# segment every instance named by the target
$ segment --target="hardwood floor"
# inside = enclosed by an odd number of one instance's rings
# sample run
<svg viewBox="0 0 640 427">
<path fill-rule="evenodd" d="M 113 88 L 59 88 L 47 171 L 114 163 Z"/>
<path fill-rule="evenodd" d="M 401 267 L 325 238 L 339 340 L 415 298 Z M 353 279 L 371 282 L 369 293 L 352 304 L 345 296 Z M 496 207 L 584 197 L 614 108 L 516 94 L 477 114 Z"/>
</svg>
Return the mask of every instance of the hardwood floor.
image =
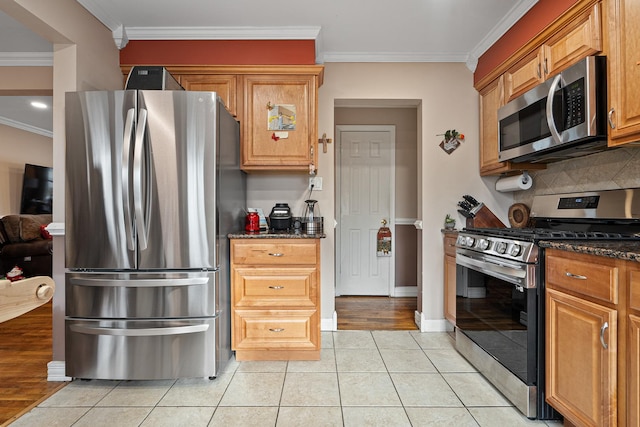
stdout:
<svg viewBox="0 0 640 427">
<path fill-rule="evenodd" d="M 0 324 L 0 426 L 5 426 L 18 415 L 29 409 L 65 385 L 65 383 L 47 381 L 47 363 L 52 360 L 52 302 L 46 304 L 19 317 Z"/>
<path fill-rule="evenodd" d="M 342 296 L 335 299 L 335 303 L 338 321 L 338 330 L 418 330 L 415 320 L 415 314 L 417 301 L 416 297 L 401 297 L 397 298 L 383 297 L 353 296 Z"/>
</svg>

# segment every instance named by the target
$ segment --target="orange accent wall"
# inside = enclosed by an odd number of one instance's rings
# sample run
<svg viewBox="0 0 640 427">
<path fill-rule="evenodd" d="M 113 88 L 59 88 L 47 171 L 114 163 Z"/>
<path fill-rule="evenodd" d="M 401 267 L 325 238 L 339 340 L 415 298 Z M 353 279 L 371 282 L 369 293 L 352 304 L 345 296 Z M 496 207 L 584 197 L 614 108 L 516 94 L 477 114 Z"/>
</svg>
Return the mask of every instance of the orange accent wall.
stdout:
<svg viewBox="0 0 640 427">
<path fill-rule="evenodd" d="M 120 52 L 120 64 L 127 65 L 143 64 L 148 65 L 315 65 L 315 40 L 131 40 Z"/>
<path fill-rule="evenodd" d="M 540 0 L 530 10 L 480 57 L 474 75 L 474 82 L 478 81 L 488 74 L 492 70 L 503 62 L 518 49 L 523 46 L 561 15 L 580 0 Z"/>
</svg>

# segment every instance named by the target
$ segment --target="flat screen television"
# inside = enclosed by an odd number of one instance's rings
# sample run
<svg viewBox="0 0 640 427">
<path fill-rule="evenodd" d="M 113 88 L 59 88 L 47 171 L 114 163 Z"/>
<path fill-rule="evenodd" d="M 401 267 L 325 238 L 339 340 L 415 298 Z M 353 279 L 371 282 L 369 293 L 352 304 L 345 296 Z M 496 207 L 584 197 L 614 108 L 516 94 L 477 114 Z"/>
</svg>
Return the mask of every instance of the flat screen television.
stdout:
<svg viewBox="0 0 640 427">
<path fill-rule="evenodd" d="M 53 185 L 53 169 L 50 167 L 41 166 L 29 164 L 25 164 L 22 190 L 21 207 L 20 214 L 52 214 Z"/>
</svg>

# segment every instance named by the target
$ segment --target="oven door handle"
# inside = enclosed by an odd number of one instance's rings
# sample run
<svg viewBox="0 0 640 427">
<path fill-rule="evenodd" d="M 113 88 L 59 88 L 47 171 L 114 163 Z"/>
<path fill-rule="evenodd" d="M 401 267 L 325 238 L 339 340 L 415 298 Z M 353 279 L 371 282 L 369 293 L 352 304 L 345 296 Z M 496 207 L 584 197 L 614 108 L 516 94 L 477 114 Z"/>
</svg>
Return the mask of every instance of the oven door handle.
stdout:
<svg viewBox="0 0 640 427">
<path fill-rule="evenodd" d="M 495 263 L 487 259 L 478 260 L 457 252 L 456 257 L 456 264 L 491 276 L 522 287 L 527 287 L 525 281 L 527 272 L 524 270 L 508 267 Z"/>
</svg>

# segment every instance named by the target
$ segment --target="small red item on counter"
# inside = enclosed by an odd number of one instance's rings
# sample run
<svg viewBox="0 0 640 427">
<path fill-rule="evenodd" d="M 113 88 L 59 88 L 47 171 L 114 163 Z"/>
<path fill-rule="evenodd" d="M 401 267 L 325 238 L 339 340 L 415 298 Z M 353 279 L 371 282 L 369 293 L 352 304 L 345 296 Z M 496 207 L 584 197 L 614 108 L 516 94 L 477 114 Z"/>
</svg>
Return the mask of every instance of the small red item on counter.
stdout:
<svg viewBox="0 0 640 427">
<path fill-rule="evenodd" d="M 245 230 L 247 232 L 258 232 L 260 231 L 259 224 L 259 216 L 257 212 L 250 212 L 246 215 Z"/>
<path fill-rule="evenodd" d="M 11 282 L 20 280 L 24 279 L 23 271 L 20 267 L 16 266 L 14 266 L 12 270 L 11 270 L 6 274 L 6 278 Z"/>
</svg>

